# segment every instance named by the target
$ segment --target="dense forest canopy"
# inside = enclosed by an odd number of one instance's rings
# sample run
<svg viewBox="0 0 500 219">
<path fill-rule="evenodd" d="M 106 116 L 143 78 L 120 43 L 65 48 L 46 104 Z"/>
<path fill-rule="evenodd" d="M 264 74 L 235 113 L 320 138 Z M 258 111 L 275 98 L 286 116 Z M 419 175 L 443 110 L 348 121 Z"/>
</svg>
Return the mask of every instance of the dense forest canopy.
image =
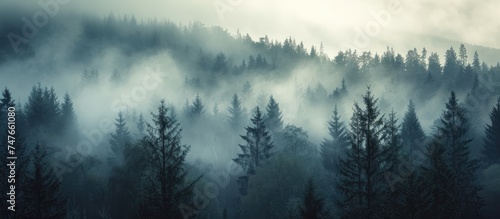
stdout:
<svg viewBox="0 0 500 219">
<path fill-rule="evenodd" d="M 325 52 L 325 44 L 310 46 L 292 36 L 282 40 L 262 36 L 256 39 L 245 33 L 232 33 L 222 27 L 205 25 L 199 22 L 180 24 L 161 19 L 138 19 L 133 16 L 110 15 L 103 17 L 81 14 L 62 13 L 44 25 L 21 28 L 31 21 L 20 23 L 23 12 L 8 12 L 1 14 L 0 39 L 0 86 L 3 90 L 0 104 L 1 148 L 7 147 L 7 124 L 10 107 L 15 107 L 16 128 L 15 143 L 18 155 L 18 211 L 13 215 L 22 218 L 361 218 L 477 218 L 481 215 L 491 218 L 500 213 L 496 207 L 500 202 L 500 62 L 499 50 L 449 41 L 444 54 L 424 47 L 405 50 L 388 47 L 382 52 L 348 49 L 333 54 Z M 9 215 L 6 202 L 2 202 L 0 215 Z M 7 191 L 7 181 L 2 179 L 0 186 Z M 6 157 L 6 151 L 2 149 L 1 158 Z"/>
</svg>

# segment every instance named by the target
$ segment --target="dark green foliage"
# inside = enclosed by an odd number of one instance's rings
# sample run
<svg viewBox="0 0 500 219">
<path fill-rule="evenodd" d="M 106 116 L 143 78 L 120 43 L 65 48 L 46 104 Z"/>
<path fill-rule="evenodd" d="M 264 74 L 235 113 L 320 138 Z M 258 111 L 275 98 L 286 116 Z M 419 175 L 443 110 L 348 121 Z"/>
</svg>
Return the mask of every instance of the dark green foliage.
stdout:
<svg viewBox="0 0 500 219">
<path fill-rule="evenodd" d="M 152 124 L 147 124 L 147 134 L 142 143 L 142 147 L 146 154 L 146 158 L 144 161 L 148 162 L 147 169 L 145 169 L 146 179 L 142 194 L 142 200 L 140 214 L 142 218 L 182 218 L 178 205 L 182 203 L 188 203 L 191 196 L 194 184 L 197 180 L 186 184 L 185 180 L 188 173 L 185 167 L 185 159 L 190 147 L 185 145 L 181 145 L 181 133 L 180 124 L 169 116 L 169 109 L 165 106 L 165 102 L 163 99 L 158 107 L 158 114 L 152 114 Z"/>
<path fill-rule="evenodd" d="M 497 103 L 490 113 L 490 119 L 491 123 L 486 126 L 484 141 L 483 151 L 482 152 L 486 163 L 490 164 L 495 163 L 500 163 L 500 98 Z"/>
<path fill-rule="evenodd" d="M 192 121 L 196 121 L 199 119 L 204 117 L 205 115 L 205 107 L 199 95 L 196 95 L 196 96 L 191 105 L 188 105 L 187 112 L 188 118 L 192 120 Z"/>
<path fill-rule="evenodd" d="M 479 211 L 482 206 L 482 200 L 478 195 L 480 188 L 475 181 L 475 174 L 479 167 L 478 161 L 470 158 L 470 146 L 471 139 L 466 136 L 469 130 L 469 123 L 466 111 L 459 103 L 453 91 L 448 102 L 433 137 L 433 139 L 427 149 L 427 161 L 423 168 L 423 172 L 426 184 L 431 193 L 429 203 L 431 203 L 431 207 L 427 215 L 440 218 L 475 218 L 479 217 Z"/>
<path fill-rule="evenodd" d="M 324 207 L 323 199 L 318 197 L 317 196 L 312 178 L 310 178 L 307 183 L 307 187 L 304 193 L 303 206 L 301 206 L 300 213 L 303 219 L 318 219 L 323 218 L 322 215 L 323 215 Z"/>
<path fill-rule="evenodd" d="M 233 161 L 242 167 L 246 174 L 247 175 L 239 178 L 241 190 L 242 195 L 246 194 L 246 185 L 249 175 L 255 174 L 255 169 L 260 166 L 265 164 L 272 155 L 272 150 L 274 146 L 268 131 L 266 127 L 264 119 L 259 107 L 258 106 L 252 119 L 251 120 L 253 126 L 246 127 L 246 135 L 240 137 L 247 143 L 245 144 L 239 144 L 240 149 L 242 150 L 242 154 L 238 154 L 238 158 L 233 159 Z"/>
<path fill-rule="evenodd" d="M 410 101 L 403 119 L 401 131 L 401 136 L 403 143 L 403 150 L 405 154 L 412 154 L 419 151 L 424 150 L 419 146 L 423 145 L 426 137 L 416 113 L 415 109 L 415 105 L 411 99 Z"/>
<path fill-rule="evenodd" d="M 114 162 L 120 163 L 123 161 L 124 151 L 127 146 L 131 143 L 132 139 L 129 131 L 126 125 L 125 119 L 123 113 L 119 111 L 115 124 L 115 132 L 111 133 L 110 146 L 111 150 L 113 153 L 115 157 Z"/>
<path fill-rule="evenodd" d="M 337 180 L 337 187 L 339 191 L 339 206 L 342 210 L 342 217 L 357 218 L 372 218 L 381 217 L 386 213 L 384 207 L 388 204 L 385 195 L 388 193 L 389 189 L 384 179 L 384 174 L 389 171 L 394 171 L 397 164 L 396 157 L 399 149 L 394 137 L 387 137 L 387 132 L 395 134 L 398 128 L 393 114 L 387 123 L 380 113 L 377 106 L 377 100 L 372 96 L 370 88 L 362 98 L 366 109 L 362 109 L 355 103 L 353 117 L 351 120 L 351 129 L 349 133 L 351 145 L 345 157 L 340 159 L 339 164 L 339 172 Z"/>
<path fill-rule="evenodd" d="M 267 114 L 266 112 L 265 123 L 267 128 L 273 132 L 277 132 L 282 130 L 283 127 L 282 114 L 280 110 L 279 105 L 275 100 L 273 96 L 271 95 L 267 104 L 266 108 Z"/>
<path fill-rule="evenodd" d="M 26 183 L 26 184 L 20 188 L 23 189 L 25 196 L 25 202 L 22 210 L 22 218 L 28 218 L 51 219 L 64 218 L 66 211 L 65 207 L 66 200 L 61 196 L 60 189 L 61 184 L 58 180 L 53 169 L 50 164 L 48 150 L 42 146 L 37 144 L 31 156 L 31 165 Z"/>
<path fill-rule="evenodd" d="M 229 119 L 228 121 L 230 126 L 233 131 L 237 131 L 243 127 L 245 118 L 246 116 L 244 111 L 241 105 L 241 102 L 237 94 L 234 94 L 232 99 L 231 101 L 231 105 L 228 109 L 229 113 Z"/>
<path fill-rule="evenodd" d="M 323 165 L 327 170 L 334 171 L 338 164 L 338 159 L 346 153 L 348 148 L 350 144 L 349 140 L 344 123 L 341 120 L 341 118 L 338 112 L 337 106 L 334 107 L 332 118 L 328 123 L 329 137 L 328 139 L 324 139 L 320 146 L 321 150 L 321 154 L 323 161 Z"/>
</svg>

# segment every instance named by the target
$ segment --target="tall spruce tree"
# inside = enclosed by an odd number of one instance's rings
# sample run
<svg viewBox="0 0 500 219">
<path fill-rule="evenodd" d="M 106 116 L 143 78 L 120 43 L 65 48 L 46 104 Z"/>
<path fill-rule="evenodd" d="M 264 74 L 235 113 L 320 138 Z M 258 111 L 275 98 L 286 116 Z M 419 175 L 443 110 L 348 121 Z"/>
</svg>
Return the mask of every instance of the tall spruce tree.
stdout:
<svg viewBox="0 0 500 219">
<path fill-rule="evenodd" d="M 245 113 L 241 106 L 241 102 L 237 94 L 234 94 L 232 99 L 231 101 L 231 105 L 228 109 L 230 115 L 229 116 L 229 124 L 232 129 L 232 130 L 237 131 L 242 128 L 245 118 Z"/>
<path fill-rule="evenodd" d="M 423 169 L 423 173 L 431 193 L 431 198 L 429 202 L 431 203 L 430 214 L 438 218 L 478 218 L 480 209 L 483 205 L 482 200 L 478 195 L 481 188 L 475 183 L 475 174 L 479 167 L 478 160 L 470 159 L 470 150 L 469 146 L 472 140 L 467 136 L 469 129 L 469 122 L 465 108 L 459 104 L 454 92 L 452 92 L 451 96 L 446 104 L 446 108 L 441 117 L 432 141 L 427 150 L 427 162 Z"/>
<path fill-rule="evenodd" d="M 268 103 L 266 107 L 267 112 L 265 121 L 266 125 L 267 128 L 273 132 L 277 132 L 282 130 L 283 127 L 282 114 L 280 110 L 279 105 L 275 100 L 273 96 L 271 95 L 269 99 Z"/>
<path fill-rule="evenodd" d="M 487 125 L 486 127 L 484 140 L 484 144 L 482 152 L 485 160 L 488 164 L 496 163 L 500 163 L 500 97 L 497 103 L 493 108 L 490 114 L 491 124 Z"/>
<path fill-rule="evenodd" d="M 44 146 L 37 144 L 32 154 L 30 172 L 25 184 L 21 188 L 24 192 L 25 198 L 25 202 L 21 211 L 22 217 L 20 218 L 29 218 L 52 219 L 63 218 L 66 212 L 65 207 L 66 200 L 62 197 L 61 190 L 61 182 L 56 177 L 56 175 L 48 159 L 49 155 L 47 150 Z"/>
<path fill-rule="evenodd" d="M 304 193 L 303 206 L 301 206 L 300 213 L 302 219 L 318 219 L 323 218 L 324 212 L 324 206 L 323 199 L 317 196 L 315 186 L 313 181 L 311 177 L 307 183 L 307 187 Z"/>
<path fill-rule="evenodd" d="M 244 196 L 246 193 L 246 187 L 248 180 L 249 175 L 255 174 L 256 168 L 260 166 L 265 164 L 272 155 L 272 150 L 274 146 L 271 137 L 267 128 L 264 121 L 262 113 L 259 107 L 257 107 L 254 115 L 251 119 L 253 126 L 246 127 L 246 135 L 240 137 L 247 143 L 245 144 L 239 144 L 240 149 L 242 150 L 242 154 L 238 154 L 238 158 L 233 159 L 234 162 L 242 167 L 246 174 L 246 175 L 239 178 L 238 181 L 240 185 L 240 191 Z"/>
<path fill-rule="evenodd" d="M 416 114 L 415 105 L 412 100 L 410 100 L 407 108 L 407 112 L 405 113 L 401 127 L 401 136 L 403 143 L 403 151 L 405 154 L 412 155 L 416 152 L 420 150 L 424 150 L 424 148 L 420 148 L 421 145 L 423 145 L 426 138 L 425 134 L 422 128 L 419 120 Z"/>
<path fill-rule="evenodd" d="M 188 110 L 189 110 L 188 114 L 190 119 L 195 120 L 195 121 L 203 117 L 205 113 L 205 107 L 199 95 L 196 95 L 196 96 L 192 103 L 189 107 Z"/>
<path fill-rule="evenodd" d="M 73 139 L 73 141 L 77 139 L 78 135 L 77 118 L 76 114 L 74 110 L 73 103 L 68 93 L 66 93 L 63 99 L 61 106 L 60 112 L 61 112 L 59 129 L 62 137 L 68 140 Z"/>
<path fill-rule="evenodd" d="M 120 110 L 116 119 L 115 126 L 115 132 L 111 133 L 110 146 L 110 147 L 116 158 L 115 162 L 120 163 L 123 161 L 124 152 L 126 147 L 131 143 L 132 139 L 129 131 L 126 125 L 125 119 L 123 114 Z"/>
<path fill-rule="evenodd" d="M 146 184 L 143 188 L 143 196 L 140 213 L 142 218 L 156 218 L 160 219 L 167 218 L 182 218 L 182 214 L 178 207 L 179 204 L 191 201 L 193 187 L 199 178 L 191 182 L 186 182 L 186 177 L 188 173 L 185 167 L 185 159 L 189 151 L 190 147 L 185 145 L 181 145 L 181 131 L 180 124 L 169 116 L 169 109 L 166 107 L 164 99 L 159 104 L 157 114 L 152 114 L 152 124 L 147 124 L 147 136 L 145 136 L 142 143 L 147 157 L 146 161 L 149 162 L 145 171 L 146 175 Z"/>
<path fill-rule="evenodd" d="M 340 159 L 337 186 L 341 193 L 341 199 L 343 210 L 342 215 L 346 217 L 354 217 L 373 218 L 382 217 L 386 213 L 384 207 L 388 201 L 385 197 L 389 189 L 384 179 L 384 172 L 393 171 L 397 164 L 396 155 L 397 151 L 397 144 L 394 144 L 393 139 L 386 137 L 386 133 L 391 124 L 388 125 L 384 120 L 384 116 L 380 114 L 377 104 L 378 99 L 374 99 L 369 87 L 363 98 L 365 108 L 361 109 L 356 103 L 352 121 L 350 134 L 351 142 L 351 146 L 347 153 L 346 157 Z"/>
<path fill-rule="evenodd" d="M 338 160 L 340 156 L 344 156 L 350 144 L 349 140 L 344 123 L 341 120 L 338 110 L 336 104 L 333 111 L 332 120 L 328 121 L 329 139 L 324 139 L 320 146 L 321 150 L 323 165 L 326 169 L 333 172 L 338 164 Z"/>
</svg>

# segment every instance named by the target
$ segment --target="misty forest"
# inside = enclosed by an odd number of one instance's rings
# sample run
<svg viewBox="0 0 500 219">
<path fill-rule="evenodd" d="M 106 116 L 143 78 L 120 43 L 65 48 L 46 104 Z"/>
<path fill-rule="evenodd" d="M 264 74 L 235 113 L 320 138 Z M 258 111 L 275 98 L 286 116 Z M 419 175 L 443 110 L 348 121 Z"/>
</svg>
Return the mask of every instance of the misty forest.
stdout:
<svg viewBox="0 0 500 219">
<path fill-rule="evenodd" d="M 4 11 L 1 16 L 0 35 L 0 117 L 1 197 L 0 218 L 100 218 L 104 219 L 147 218 L 253 218 L 498 218 L 500 202 L 500 63 L 499 50 L 449 40 L 446 51 L 434 51 L 430 48 L 387 48 L 382 51 L 362 51 L 350 49 L 327 54 L 323 44 L 313 46 L 291 36 L 285 39 L 271 39 L 267 36 L 253 38 L 248 34 L 193 22 L 183 24 L 161 19 L 138 19 L 129 15 L 98 16 L 75 13 L 60 13 L 42 27 L 27 25 L 20 11 Z M 15 173 L 15 211 L 9 210 L 9 174 L 8 145 L 13 145 L 17 157 Z M 8 122 L 15 113 L 15 133 Z"/>
</svg>

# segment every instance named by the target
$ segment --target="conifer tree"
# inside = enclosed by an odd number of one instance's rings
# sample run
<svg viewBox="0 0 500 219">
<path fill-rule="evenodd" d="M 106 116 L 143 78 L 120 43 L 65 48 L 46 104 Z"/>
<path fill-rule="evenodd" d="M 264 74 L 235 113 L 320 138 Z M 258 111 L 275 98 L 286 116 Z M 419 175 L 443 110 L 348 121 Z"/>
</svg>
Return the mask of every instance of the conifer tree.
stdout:
<svg viewBox="0 0 500 219">
<path fill-rule="evenodd" d="M 424 150 L 424 148 L 420 148 L 421 145 L 423 145 L 426 137 L 419 120 L 416 114 L 415 105 L 412 100 L 410 100 L 407 109 L 407 111 L 404 116 L 401 129 L 401 136 L 403 143 L 403 152 L 406 154 L 411 155 L 416 152 L 420 150 Z"/>
<path fill-rule="evenodd" d="M 327 170 L 334 171 L 338 163 L 337 161 L 340 157 L 345 155 L 350 144 L 344 123 L 342 122 L 336 105 L 333 111 L 332 120 L 328 121 L 329 139 L 324 139 L 321 145 L 321 153 L 323 160 L 323 165 Z"/>
<path fill-rule="evenodd" d="M 490 116 L 491 124 L 488 124 L 486 127 L 483 150 L 482 152 L 485 160 L 488 164 L 496 163 L 500 163 L 500 97 L 497 103 L 491 111 Z"/>
<path fill-rule="evenodd" d="M 315 190 L 315 186 L 313 181 L 311 177 L 307 183 L 307 187 L 304 194 L 303 205 L 300 210 L 300 214 L 302 217 L 302 219 L 318 219 L 323 218 L 324 210 L 324 206 L 323 199 L 318 197 Z"/>
<path fill-rule="evenodd" d="M 431 197 L 430 202 L 432 206 L 430 213 L 439 218 L 449 217 L 454 218 L 475 218 L 479 217 L 479 211 L 482 206 L 482 200 L 478 195 L 480 188 L 475 181 L 475 174 L 479 167 L 478 160 L 470 159 L 470 150 L 469 145 L 472 140 L 466 136 L 469 130 L 469 122 L 465 108 L 459 104 L 453 91 L 451 96 L 446 104 L 446 108 L 441 117 L 432 141 L 427 150 L 427 160 L 426 164 L 423 168 L 423 173 L 431 193 Z"/>
<path fill-rule="evenodd" d="M 251 119 L 253 126 L 246 127 L 246 135 L 240 137 L 247 143 L 245 144 L 239 144 L 240 149 L 242 150 L 242 154 L 238 154 L 238 158 L 233 159 L 234 162 L 242 167 L 246 174 L 245 176 L 240 177 L 238 181 L 240 184 L 240 191 L 244 196 L 246 193 L 246 184 L 250 175 L 255 174 L 255 169 L 260 166 L 265 164 L 272 155 L 272 150 L 274 146 L 264 121 L 262 113 L 258 106 L 254 115 Z"/>
<path fill-rule="evenodd" d="M 145 131 L 145 121 L 142 113 L 140 113 L 138 120 L 136 124 L 137 129 L 139 132 L 139 136 L 142 137 L 144 135 Z"/>
<path fill-rule="evenodd" d="M 25 194 L 25 204 L 22 209 L 23 218 L 38 218 L 42 219 L 63 218 L 66 212 L 65 207 L 66 200 L 61 196 L 61 182 L 57 179 L 53 169 L 50 164 L 48 151 L 41 145 L 37 144 L 31 157 L 31 170 L 25 184 L 22 188 Z"/>
<path fill-rule="evenodd" d="M 266 123 L 266 127 L 273 132 L 277 132 L 282 130 L 283 127 L 282 114 L 280 110 L 279 105 L 275 100 L 273 96 L 271 95 L 270 97 L 266 108 L 267 112 L 265 121 Z"/>
<path fill-rule="evenodd" d="M 229 116 L 229 124 L 232 129 L 232 130 L 236 131 L 242 128 L 244 121 L 245 117 L 245 113 L 242 108 L 240 99 L 239 99 L 237 94 L 234 94 L 232 99 L 231 101 L 231 105 L 228 109 L 230 115 Z"/>
<path fill-rule="evenodd" d="M 165 101 L 161 100 L 157 114 L 152 114 L 152 124 L 147 124 L 147 136 L 144 137 L 142 144 L 146 154 L 148 164 L 145 172 L 147 176 L 146 184 L 142 193 L 143 197 L 141 207 L 141 218 L 183 218 L 178 206 L 180 203 L 189 203 L 192 193 L 193 187 L 198 179 L 188 183 L 186 181 L 186 177 L 188 173 L 185 167 L 185 159 L 191 147 L 181 144 L 181 131 L 180 124 L 169 116 L 169 109 L 165 105 Z"/>
<path fill-rule="evenodd" d="M 351 125 L 350 137 L 351 141 L 351 146 L 347 153 L 346 157 L 340 159 L 339 168 L 339 175 L 337 186 L 341 193 L 341 201 L 343 209 L 343 216 L 358 218 L 356 217 L 372 218 L 381 217 L 386 209 L 382 207 L 388 204 L 385 196 L 389 189 L 384 179 L 384 172 L 393 171 L 397 164 L 396 158 L 398 151 L 398 146 L 392 138 L 387 138 L 387 131 L 397 132 L 397 127 L 393 126 L 396 122 L 392 115 L 387 123 L 381 115 L 377 106 L 378 99 L 374 99 L 369 87 L 363 98 L 365 108 L 361 109 L 355 103 L 355 109 Z"/>
<path fill-rule="evenodd" d="M 199 95 L 196 95 L 195 99 L 189 107 L 189 114 L 188 112 L 189 118 L 190 118 L 196 121 L 198 119 L 202 118 L 204 115 L 205 111 L 205 107 Z"/>
<path fill-rule="evenodd" d="M 121 163 L 123 160 L 124 151 L 127 146 L 131 143 L 132 139 L 129 131 L 126 125 L 125 119 L 123 113 L 120 111 L 118 114 L 118 116 L 115 121 L 115 132 L 111 133 L 110 146 L 111 149 L 117 159 L 116 162 Z"/>
<path fill-rule="evenodd" d="M 74 110 L 73 103 L 68 93 L 66 93 L 62 102 L 60 112 L 61 112 L 59 129 L 60 129 L 61 136 L 66 139 L 71 139 L 76 140 L 78 135 L 77 118 L 76 114 Z"/>
</svg>

